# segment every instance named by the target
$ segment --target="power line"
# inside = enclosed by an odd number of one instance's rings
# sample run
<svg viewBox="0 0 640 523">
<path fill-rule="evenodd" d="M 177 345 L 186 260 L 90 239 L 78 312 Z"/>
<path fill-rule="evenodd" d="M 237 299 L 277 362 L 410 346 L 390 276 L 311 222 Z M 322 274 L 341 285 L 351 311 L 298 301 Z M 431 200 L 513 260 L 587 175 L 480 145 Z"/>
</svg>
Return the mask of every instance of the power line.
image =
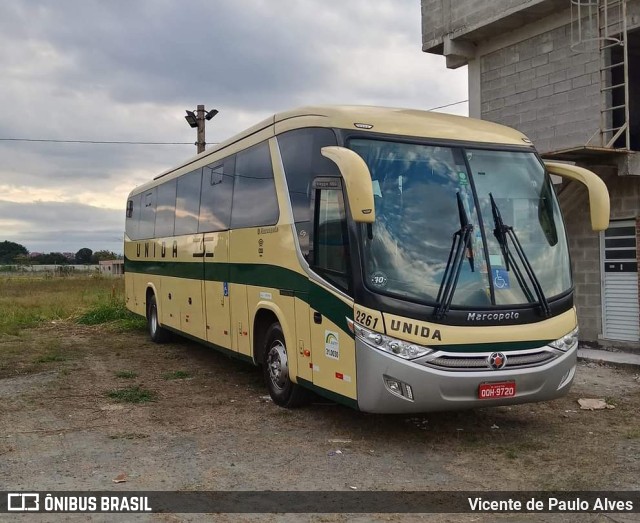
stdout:
<svg viewBox="0 0 640 523">
<path fill-rule="evenodd" d="M 427 109 L 427 111 L 431 111 L 434 110 L 448 107 L 464 103 L 468 102 L 468 99 L 464 99 L 466 100 L 463 100 L 447 104 L 435 107 L 433 107 L 429 109 Z"/>
<path fill-rule="evenodd" d="M 49 139 L 12 138 L 0 138 L 0 141 L 21 142 L 57 143 L 84 144 L 99 144 L 122 145 L 193 145 L 193 142 L 154 142 L 132 141 L 109 141 L 87 140 L 71 140 Z M 467 99 L 427 109 L 427 111 L 431 111 L 457 105 L 468 102 L 468 99 Z M 219 143 L 209 143 L 206 145 L 216 145 Z"/>
<path fill-rule="evenodd" d="M 87 140 L 70 140 L 48 139 L 13 138 L 0 138 L 0 141 L 23 142 L 59 143 L 84 144 L 104 144 L 127 145 L 193 145 L 193 142 L 153 142 L 131 141 L 109 141 Z"/>
</svg>

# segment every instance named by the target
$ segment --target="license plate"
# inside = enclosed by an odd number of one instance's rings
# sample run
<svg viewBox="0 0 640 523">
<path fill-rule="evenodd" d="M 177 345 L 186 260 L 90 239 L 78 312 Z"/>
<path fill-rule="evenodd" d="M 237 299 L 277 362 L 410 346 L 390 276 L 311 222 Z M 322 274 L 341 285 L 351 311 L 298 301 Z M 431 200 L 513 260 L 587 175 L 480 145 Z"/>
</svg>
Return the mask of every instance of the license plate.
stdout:
<svg viewBox="0 0 640 523">
<path fill-rule="evenodd" d="M 478 399 L 490 399 L 514 397 L 516 389 L 515 381 L 506 381 L 508 382 L 486 383 L 480 384 L 478 390 Z"/>
</svg>

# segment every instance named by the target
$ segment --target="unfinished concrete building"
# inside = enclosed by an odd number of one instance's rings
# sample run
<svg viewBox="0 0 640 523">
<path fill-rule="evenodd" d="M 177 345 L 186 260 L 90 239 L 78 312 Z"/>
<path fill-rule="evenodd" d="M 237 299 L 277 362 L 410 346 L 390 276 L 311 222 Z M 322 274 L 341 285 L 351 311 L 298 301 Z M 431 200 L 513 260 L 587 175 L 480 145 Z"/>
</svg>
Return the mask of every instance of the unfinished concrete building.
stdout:
<svg viewBox="0 0 640 523">
<path fill-rule="evenodd" d="M 533 141 L 543 158 L 570 161 L 593 170 L 606 182 L 611 196 L 611 226 L 603 233 L 594 233 L 589 226 L 587 192 L 575 182 L 555 186 L 565 214 L 572 258 L 582 341 L 628 343 L 637 347 L 640 336 L 638 261 L 640 250 L 640 153 L 640 34 L 640 0 L 422 0 L 422 25 L 423 51 L 443 55 L 449 68 L 468 66 L 470 116 L 505 124 L 523 132 Z"/>
</svg>

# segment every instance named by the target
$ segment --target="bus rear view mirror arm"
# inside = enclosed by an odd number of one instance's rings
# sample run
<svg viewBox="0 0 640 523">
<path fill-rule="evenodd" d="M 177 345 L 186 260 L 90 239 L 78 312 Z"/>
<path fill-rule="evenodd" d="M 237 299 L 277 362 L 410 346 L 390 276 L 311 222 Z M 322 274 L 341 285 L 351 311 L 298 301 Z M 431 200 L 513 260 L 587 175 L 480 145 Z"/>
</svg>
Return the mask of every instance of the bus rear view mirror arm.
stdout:
<svg viewBox="0 0 640 523">
<path fill-rule="evenodd" d="M 591 225 L 593 230 L 598 231 L 605 230 L 609 226 L 610 210 L 610 203 L 608 190 L 604 182 L 594 173 L 584 168 L 568 164 L 549 161 L 545 161 L 544 163 L 549 173 L 580 182 L 587 187 L 590 207 Z"/>
<path fill-rule="evenodd" d="M 344 181 L 349 205 L 354 221 L 360 223 L 373 223 L 375 219 L 374 198 L 372 180 L 369 170 L 364 160 L 356 153 L 352 150 L 337 146 L 326 146 L 321 149 L 322 155 L 333 161 L 338 167 Z"/>
</svg>

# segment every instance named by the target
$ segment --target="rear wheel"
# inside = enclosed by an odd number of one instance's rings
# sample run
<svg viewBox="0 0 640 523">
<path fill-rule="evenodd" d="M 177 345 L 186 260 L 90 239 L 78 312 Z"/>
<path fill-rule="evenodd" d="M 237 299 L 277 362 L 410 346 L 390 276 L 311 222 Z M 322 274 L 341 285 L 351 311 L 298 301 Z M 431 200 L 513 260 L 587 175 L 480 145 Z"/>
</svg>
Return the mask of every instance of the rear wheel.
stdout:
<svg viewBox="0 0 640 523">
<path fill-rule="evenodd" d="M 288 356 L 283 333 L 279 323 L 273 323 L 266 332 L 263 368 L 263 372 L 266 384 L 272 399 L 276 404 L 283 407 L 292 408 L 298 407 L 304 405 L 309 400 L 310 395 L 309 391 L 292 382 L 289 375 Z"/>
<path fill-rule="evenodd" d="M 169 333 L 167 330 L 160 326 L 158 315 L 157 303 L 155 294 L 151 294 L 147 308 L 147 323 L 150 336 L 152 341 L 156 343 L 164 343 L 169 337 Z"/>
</svg>

